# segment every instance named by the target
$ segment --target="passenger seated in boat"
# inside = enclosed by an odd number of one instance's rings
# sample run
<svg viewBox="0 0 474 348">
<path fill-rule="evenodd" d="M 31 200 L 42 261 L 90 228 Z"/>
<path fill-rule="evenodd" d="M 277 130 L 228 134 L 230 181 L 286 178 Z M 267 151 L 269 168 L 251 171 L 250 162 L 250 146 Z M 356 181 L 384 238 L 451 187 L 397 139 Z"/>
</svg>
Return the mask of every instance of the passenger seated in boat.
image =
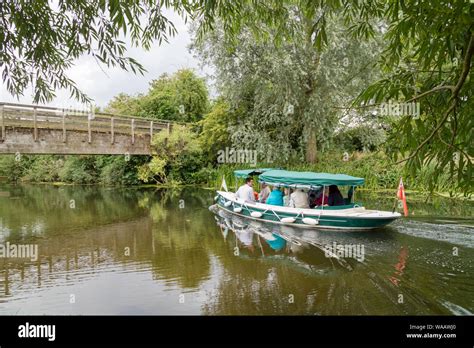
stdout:
<svg viewBox="0 0 474 348">
<path fill-rule="evenodd" d="M 283 193 L 278 187 L 274 187 L 272 191 L 266 201 L 266 204 L 274 205 L 279 206 L 283 206 Z"/>
<path fill-rule="evenodd" d="M 261 190 L 260 192 L 258 201 L 262 203 L 265 203 L 267 199 L 271 192 L 271 191 L 267 184 L 263 183 L 261 185 Z"/>
<path fill-rule="evenodd" d="M 323 188 L 321 187 L 317 189 L 310 189 L 308 192 L 308 204 L 310 208 L 314 208 L 316 205 L 316 201 L 322 194 Z"/>
<path fill-rule="evenodd" d="M 328 205 L 329 187 L 325 186 L 327 187 L 324 187 L 324 192 L 322 193 L 316 198 L 315 202 L 315 206 L 322 206 L 324 202 L 324 206 Z"/>
<path fill-rule="evenodd" d="M 296 189 L 296 191 L 291 194 L 290 199 L 291 197 L 290 202 L 292 202 L 292 206 L 296 208 L 309 208 L 308 200 L 308 196 L 304 191 L 303 189 Z"/>
<path fill-rule="evenodd" d="M 341 193 L 336 185 L 331 185 L 330 184 L 329 189 L 328 206 L 335 206 L 344 205 L 345 203 L 344 199 Z"/>
<path fill-rule="evenodd" d="M 291 203 L 290 196 L 292 192 L 293 191 L 289 188 L 285 188 L 284 191 L 284 196 L 283 198 L 284 206 L 291 206 Z"/>
<path fill-rule="evenodd" d="M 238 199 L 242 199 L 242 200 L 251 202 L 255 202 L 255 199 L 253 187 L 253 180 L 251 177 L 247 177 L 244 185 L 240 186 L 236 193 L 235 192 L 235 197 Z"/>
</svg>

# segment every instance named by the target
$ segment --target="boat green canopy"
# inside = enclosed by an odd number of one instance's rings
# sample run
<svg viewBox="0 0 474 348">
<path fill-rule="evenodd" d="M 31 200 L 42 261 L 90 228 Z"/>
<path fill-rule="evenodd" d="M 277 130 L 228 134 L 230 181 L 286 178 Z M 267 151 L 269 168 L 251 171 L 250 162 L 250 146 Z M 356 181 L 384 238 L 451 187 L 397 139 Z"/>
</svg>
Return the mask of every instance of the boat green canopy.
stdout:
<svg viewBox="0 0 474 348">
<path fill-rule="evenodd" d="M 259 175 L 267 171 L 270 171 L 274 169 L 272 168 L 253 168 L 255 169 L 251 169 L 235 170 L 234 173 L 235 177 L 240 178 L 245 178 L 249 176 L 258 175 Z"/>
<path fill-rule="evenodd" d="M 278 186 L 312 186 L 331 185 L 354 186 L 364 185 L 364 179 L 343 174 L 318 173 L 312 172 L 301 172 L 281 170 L 269 170 L 259 176 L 259 181 Z"/>
</svg>

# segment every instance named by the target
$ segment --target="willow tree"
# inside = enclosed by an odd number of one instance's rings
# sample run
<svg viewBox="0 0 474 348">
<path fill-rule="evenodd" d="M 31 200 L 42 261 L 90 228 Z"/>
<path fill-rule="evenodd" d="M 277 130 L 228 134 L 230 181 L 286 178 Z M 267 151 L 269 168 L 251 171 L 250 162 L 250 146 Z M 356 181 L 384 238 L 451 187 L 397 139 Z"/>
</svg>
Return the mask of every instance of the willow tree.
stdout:
<svg viewBox="0 0 474 348">
<path fill-rule="evenodd" d="M 474 5 L 471 0 L 447 1 L 393 0 L 358 0 L 343 2 L 339 0 L 288 0 L 284 1 L 270 0 L 261 2 L 239 1 L 231 5 L 226 1 L 218 2 L 210 1 L 204 12 L 203 19 L 198 31 L 201 38 L 208 29 L 215 29 L 211 16 L 205 16 L 216 9 L 226 34 L 234 41 L 244 27 L 261 39 L 274 39 L 276 43 L 292 39 L 291 12 L 288 5 L 297 5 L 306 8 L 323 9 L 326 14 L 342 13 L 347 29 L 347 34 L 362 42 L 372 38 L 382 28 L 385 49 L 380 56 L 378 67 L 384 74 L 379 81 L 365 89 L 351 106 L 358 110 L 384 102 L 406 103 L 414 101 L 420 103 L 421 115 L 415 118 L 410 114 L 392 121 L 387 150 L 395 162 L 403 163 L 414 178 L 423 167 L 434 166 L 430 189 L 436 189 L 439 175 L 447 170 L 458 185 L 458 189 L 467 194 L 474 192 L 472 182 L 474 150 L 473 141 L 473 99 L 472 59 L 474 52 Z M 321 20 L 314 24 L 311 34 L 318 46 L 327 44 L 327 21 Z M 301 40 L 296 35 L 294 41 Z"/>
<path fill-rule="evenodd" d="M 243 29 L 235 40 L 230 40 L 222 23 L 216 23 L 213 30 L 196 41 L 193 47 L 203 61 L 213 66 L 216 72 L 217 89 L 229 102 L 237 118 L 232 118 L 228 128 L 234 147 L 258 150 L 259 159 L 263 161 L 284 160 L 297 157 L 315 163 L 318 148 L 328 145 L 341 114 L 342 106 L 350 102 L 358 92 L 374 80 L 374 72 L 369 68 L 375 63 L 379 46 L 376 40 L 361 43 L 346 36 L 340 15 L 327 15 L 324 8 L 306 7 L 299 3 L 288 5 L 289 16 L 286 26 L 291 32 L 291 40 L 285 38 L 279 43 L 278 32 L 260 23 L 269 36 L 264 42 L 253 35 L 249 29 Z M 321 44 L 323 36 L 328 45 Z M 316 36 L 317 30 L 325 30 Z"/>
<path fill-rule="evenodd" d="M 124 34 L 129 37 L 133 45 L 141 45 L 147 50 L 154 41 L 167 41 L 169 36 L 175 34 L 176 30 L 172 22 L 168 20 L 162 11 L 169 1 L 125 1 L 111 0 L 87 1 L 61 0 L 54 2 L 47 0 L 23 1 L 5 0 L 0 3 L 0 67 L 3 81 L 8 91 L 15 96 L 22 95 L 29 85 L 33 85 L 34 95 L 34 102 L 43 102 L 52 100 L 57 90 L 62 88 L 70 91 L 71 96 L 83 102 L 91 102 L 90 98 L 77 87 L 74 81 L 67 76 L 67 71 L 81 55 L 93 56 L 98 63 L 106 67 L 115 66 L 137 73 L 143 73 L 146 69 L 134 58 L 126 56 L 127 45 L 123 40 Z"/>
<path fill-rule="evenodd" d="M 414 178 L 422 167 L 434 165 L 431 189 L 436 189 L 437 179 L 446 170 L 458 184 L 458 189 L 466 193 L 473 193 L 473 172 L 474 144 L 473 139 L 474 119 L 473 114 L 474 104 L 473 97 L 474 85 L 472 67 L 472 60 L 474 53 L 474 4 L 466 0 L 453 2 L 444 1 L 430 2 L 392 0 L 388 2 L 380 1 L 364 2 L 359 0 L 355 6 L 346 8 L 347 21 L 355 23 L 364 14 L 368 19 L 352 26 L 352 33 L 359 38 L 370 35 L 375 31 L 369 20 L 382 19 L 390 24 L 384 35 L 386 45 L 378 64 L 384 74 L 381 79 L 363 91 L 352 105 L 357 108 L 374 105 L 389 101 L 400 103 L 419 103 L 422 115 L 406 115 L 393 121 L 388 145 L 389 153 L 396 162 L 404 163 Z"/>
<path fill-rule="evenodd" d="M 242 2 L 230 0 L 101 0 L 93 1 L 59 0 L 55 1 L 45 0 L 1 0 L 0 5 L 0 70 L 3 82 L 11 96 L 21 96 L 30 85 L 33 89 L 33 99 L 35 103 L 53 100 L 58 89 L 70 90 L 71 96 L 83 102 L 90 102 L 91 98 L 85 94 L 67 74 L 67 70 L 74 66 L 75 60 L 84 55 L 91 56 L 104 68 L 115 66 L 134 73 L 145 73 L 145 67 L 132 57 L 127 56 L 127 49 L 129 45 L 140 46 L 147 51 L 154 43 L 161 44 L 177 33 L 174 23 L 168 19 L 165 9 L 171 10 L 186 18 L 200 18 L 202 32 L 211 30 L 214 19 L 221 16 L 236 24 L 240 7 L 251 3 L 247 0 Z M 269 21 L 273 11 L 269 13 L 266 2 L 254 2 L 254 10 Z M 124 39 L 130 40 L 128 45 Z"/>
</svg>

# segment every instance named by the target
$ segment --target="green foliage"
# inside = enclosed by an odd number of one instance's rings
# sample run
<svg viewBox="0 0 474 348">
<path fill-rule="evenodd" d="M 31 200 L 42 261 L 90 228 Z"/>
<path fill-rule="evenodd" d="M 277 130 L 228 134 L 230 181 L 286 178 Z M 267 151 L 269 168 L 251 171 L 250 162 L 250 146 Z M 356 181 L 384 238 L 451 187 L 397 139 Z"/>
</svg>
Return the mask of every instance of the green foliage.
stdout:
<svg viewBox="0 0 474 348">
<path fill-rule="evenodd" d="M 139 115 L 141 110 L 140 105 L 140 100 L 141 96 L 134 97 L 128 95 L 124 93 L 120 93 L 111 100 L 106 107 L 105 111 L 109 113 L 123 115 Z"/>
<path fill-rule="evenodd" d="M 413 178 L 407 178 L 403 165 L 395 165 L 386 155 L 380 152 L 376 153 L 370 153 L 351 152 L 346 161 L 343 151 L 340 151 L 332 151 L 321 154 L 320 159 L 317 164 L 311 164 L 297 161 L 279 164 L 258 163 L 256 167 L 280 167 L 288 170 L 338 173 L 342 173 L 365 178 L 365 182 L 364 189 L 378 190 L 381 189 L 389 189 L 395 192 L 398 187 L 400 177 L 403 177 L 405 186 L 409 190 L 414 190 L 422 192 L 430 192 L 429 185 L 432 176 L 435 170 L 434 166 L 426 167 Z M 221 165 L 218 167 L 208 171 L 208 179 L 207 184 L 211 187 L 218 189 L 222 182 L 222 178 L 225 177 L 228 188 L 232 189 L 236 186 L 236 181 L 233 174 L 234 170 L 243 168 L 243 165 Z M 449 179 L 449 175 L 445 173 L 440 176 L 438 183 L 435 189 L 439 192 L 445 192 L 454 193 L 456 185 L 453 181 Z"/>
<path fill-rule="evenodd" d="M 384 130 L 379 128 L 372 127 L 367 125 L 360 125 L 337 133 L 334 140 L 336 145 L 340 146 L 343 150 L 350 151 L 357 151 L 361 152 L 374 151 L 378 150 L 380 146 L 384 143 L 386 139 L 386 135 Z"/>
<path fill-rule="evenodd" d="M 281 107 L 278 102 L 286 98 L 270 93 L 291 83 L 292 73 L 282 74 L 288 79 L 270 80 L 258 75 L 256 83 L 245 83 L 245 63 L 252 54 L 258 55 L 262 65 L 271 67 L 266 74 L 274 79 L 279 68 L 285 66 L 278 59 L 266 60 L 258 45 L 253 44 L 251 54 L 240 61 L 239 48 L 257 35 L 259 42 L 275 43 L 281 48 L 289 44 L 297 45 L 308 41 L 319 52 L 326 46 L 329 50 L 335 41 L 331 38 L 331 19 L 341 17 L 345 26 L 337 37 L 338 41 L 349 40 L 360 47 L 373 40 L 383 43 L 385 47 L 374 70 L 380 72 L 379 81 L 372 84 L 362 92 L 352 105 L 357 111 L 363 106 L 384 102 L 421 102 L 422 116 L 415 120 L 411 115 L 390 121 L 387 148 L 392 160 L 403 162 L 413 179 L 425 168 L 435 167 L 429 186 L 432 190 L 438 185 L 438 181 L 447 174 L 457 182 L 457 189 L 467 194 L 473 191 L 472 179 L 474 151 L 472 132 L 474 119 L 472 115 L 474 90 L 471 66 L 474 53 L 474 6 L 467 0 L 452 2 L 421 2 L 413 0 L 327 2 L 297 1 L 240 2 L 231 5 L 226 2 L 212 5 L 203 13 L 209 13 L 219 8 L 219 19 L 211 24 L 204 19 L 200 24 L 197 31 L 201 44 L 215 49 L 215 45 L 207 43 L 209 35 L 221 35 L 222 52 L 228 52 L 231 60 L 240 62 L 233 69 L 223 69 L 229 77 L 239 81 L 232 87 L 239 92 L 246 88 L 251 99 L 239 98 L 249 102 L 267 122 L 263 127 L 257 127 L 275 143 L 290 144 L 289 137 L 275 138 L 274 126 L 267 127 L 269 122 L 278 118 L 281 127 L 290 128 L 278 114 Z M 324 111 L 311 114 L 320 122 L 329 111 L 324 108 L 326 100 L 333 101 L 329 92 L 327 98 L 312 103 Z M 248 137 L 248 128 L 256 124 L 255 119 L 240 127 L 244 132 L 235 132 L 237 138 L 246 140 L 246 144 L 255 141 Z M 300 35 L 300 24 L 310 23 L 305 37 Z M 253 87 L 267 96 L 266 100 L 258 97 L 255 103 Z M 215 54 L 216 66 L 226 65 L 226 60 Z M 317 144 L 319 138 L 312 139 L 310 134 L 306 138 L 309 145 Z M 315 127 L 327 135 L 328 129 L 324 125 Z M 300 120 L 300 125 L 311 129 L 311 123 Z M 289 151 L 280 145 L 278 153 L 284 155 Z M 317 70 L 318 65 L 306 64 L 310 71 Z M 330 81 L 329 86 L 340 89 L 344 87 Z M 344 106 L 344 99 L 340 99 L 336 106 Z M 213 29 L 213 34 L 206 34 L 206 29 Z M 265 105 L 264 111 L 256 109 L 260 105 Z M 291 129 L 298 139 L 298 129 Z M 296 23 L 292 20 L 298 17 L 303 19 Z M 267 12 L 262 11 L 261 6 L 266 6 Z M 266 84 L 257 84 L 263 79 Z M 224 90 L 224 95 L 229 96 L 228 91 Z M 271 65 L 277 61 L 277 67 Z"/>
<path fill-rule="evenodd" d="M 96 182 L 98 175 L 93 158 L 94 157 L 88 156 L 69 156 L 63 166 L 59 172 L 59 179 L 64 182 L 70 183 L 83 184 L 91 184 Z"/>
<path fill-rule="evenodd" d="M 141 101 L 141 114 L 148 117 L 159 119 L 176 120 L 179 112 L 177 107 L 175 104 L 175 100 L 173 92 L 167 88 L 162 90 L 157 90 L 152 93 L 151 92 L 145 97 Z"/>
<path fill-rule="evenodd" d="M 154 156 L 150 162 L 143 165 L 139 167 L 138 172 L 138 176 L 143 182 L 147 183 L 151 180 L 153 180 L 157 183 L 164 182 L 166 181 L 166 173 L 165 168 L 167 164 L 167 159 L 161 158 Z"/>
<path fill-rule="evenodd" d="M 347 103 L 359 94 L 352 104 L 354 113 L 361 117 L 363 108 L 383 102 L 420 102 L 421 117 L 404 116 L 397 119 L 379 120 L 389 129 L 386 151 L 392 161 L 401 161 L 413 180 L 422 176 L 428 178 L 430 190 L 445 184 L 447 177 L 456 184 L 456 189 L 471 194 L 474 150 L 472 139 L 473 80 L 471 66 L 474 53 L 474 7 L 469 0 L 424 2 L 409 0 L 310 1 L 306 0 L 228 1 L 203 0 L 195 1 L 80 1 L 64 0 L 56 4 L 46 1 L 7 1 L 2 2 L 0 28 L 0 68 L 6 88 L 12 95 L 20 96 L 32 83 L 35 102 L 52 100 L 56 89 L 67 88 L 76 99 L 90 101 L 64 73 L 78 57 L 87 53 L 103 64 L 142 73 L 144 69 L 137 61 L 126 56 L 125 44 L 119 37 L 129 35 L 133 44 L 149 48 L 154 40 L 163 41 L 177 31 L 163 14 L 163 8 L 172 8 L 180 14 L 195 19 L 196 50 L 203 60 L 216 68 L 218 88 L 235 117 L 228 120 L 227 136 L 219 119 L 224 110 L 215 109 L 203 127 L 202 144 L 220 146 L 230 141 L 234 146 L 258 150 L 260 159 L 275 157 L 282 162 L 299 157 L 314 161 L 316 151 L 328 147 L 339 121 L 352 112 L 341 113 Z M 171 76 L 163 76 L 153 82 L 148 95 L 131 96 L 121 95 L 111 102 L 110 108 L 121 113 L 194 122 L 207 112 L 207 93 L 204 82 L 186 70 Z M 15 162 L 9 157 L 0 160 L 5 174 L 15 179 L 22 177 L 53 180 L 55 167 L 50 160 Z M 93 182 L 102 176 L 93 159 L 67 159 L 58 174 L 59 179 L 82 182 Z M 177 168 L 193 171 L 202 160 L 183 149 L 177 157 L 166 157 L 165 177 L 182 177 Z M 354 148 L 368 141 L 364 134 L 352 134 Z M 104 178 L 120 172 L 120 164 L 109 164 Z M 50 170 L 27 172 L 29 164 Z M 155 161 L 150 175 L 160 170 L 161 164 Z M 196 170 L 186 181 L 197 176 Z M 385 46 L 380 55 L 380 44 Z M 372 64 L 378 56 L 378 65 Z M 216 128 L 216 137 L 210 134 Z"/>
<path fill-rule="evenodd" d="M 434 190 L 442 176 L 448 174 L 451 179 L 457 182 L 458 190 L 467 193 L 473 192 L 472 180 L 474 149 L 472 138 L 473 121 L 472 112 L 474 106 L 473 97 L 474 85 L 471 67 L 474 53 L 474 6 L 467 1 L 421 3 L 417 1 L 375 1 L 368 7 L 355 6 L 349 11 L 354 19 L 364 11 L 368 19 L 379 19 L 390 24 L 385 31 L 384 38 L 387 44 L 378 65 L 383 74 L 381 79 L 366 89 L 354 102 L 355 106 L 365 105 L 390 101 L 395 102 L 420 102 L 421 116 L 408 115 L 392 121 L 388 141 L 387 151 L 395 161 L 406 163 L 406 167 L 413 179 L 425 167 L 435 167 L 429 187 Z M 367 25 L 363 31 L 360 26 L 353 26 L 354 34 L 360 37 L 360 33 L 373 31 L 373 27 Z"/>
<path fill-rule="evenodd" d="M 4 155 L 0 157 L 0 176 L 5 176 L 9 182 L 18 182 L 22 177 L 30 166 L 32 162 L 28 157 L 24 156 L 18 157 L 14 155 Z"/>
<path fill-rule="evenodd" d="M 14 156 L 0 156 L 0 176 L 6 176 L 10 182 L 21 181 L 39 182 L 60 181 L 78 184 L 99 184 L 111 186 L 134 185 L 148 182 L 163 183 L 169 185 L 180 184 L 204 184 L 219 189 L 224 176 L 230 189 L 237 185 L 232 171 L 243 168 L 242 164 L 226 164 L 215 167 L 205 164 L 202 158 L 200 150 L 188 144 L 183 147 L 178 146 L 175 139 L 172 148 L 181 150 L 172 150 L 174 160 L 154 156 L 150 162 L 150 156 L 131 156 L 129 160 L 124 156 L 22 156 L 20 161 L 16 161 Z M 366 153 L 350 152 L 346 162 L 343 150 L 323 153 L 317 164 L 313 165 L 299 161 L 271 163 L 260 163 L 256 166 L 267 167 L 280 167 L 291 170 L 305 170 L 338 173 L 345 173 L 366 178 L 365 188 L 372 189 L 396 189 L 400 176 L 407 177 L 402 165 L 394 165 L 387 156 L 382 153 Z M 413 178 L 404 179 L 407 188 L 411 190 L 426 191 L 430 189 L 429 185 L 436 170 L 435 166 L 426 166 Z M 434 189 L 439 192 L 448 192 L 453 195 L 456 191 L 456 183 L 450 179 L 448 173 L 442 173 Z M 156 145 L 164 143 L 162 138 Z M 190 133 L 184 133 L 188 138 Z"/>
<path fill-rule="evenodd" d="M 170 1 L 125 1 L 113 0 L 87 1 L 65 0 L 54 3 L 45 0 L 31 1 L 21 1 L 5 0 L 1 4 L 0 38 L 0 69 L 8 91 L 15 96 L 20 96 L 31 83 L 34 87 L 34 103 L 53 100 L 56 89 L 67 88 L 74 97 L 84 102 L 91 100 L 78 89 L 74 81 L 67 77 L 66 72 L 73 64 L 74 60 L 85 54 L 92 56 L 99 63 L 109 66 L 117 66 L 125 70 L 130 70 L 135 73 L 142 73 L 146 70 L 135 59 L 126 56 L 126 43 L 120 39 L 124 35 L 128 35 L 134 45 L 141 45 L 148 50 L 154 40 L 160 43 L 176 33 L 175 27 L 163 14 L 163 6 L 171 7 Z"/>
<path fill-rule="evenodd" d="M 227 128 L 236 121 L 236 117 L 234 113 L 230 111 L 230 108 L 228 104 L 223 98 L 218 98 L 213 104 L 209 113 L 205 115 L 203 119 L 199 123 L 201 130 L 199 136 L 199 140 L 202 148 L 206 155 L 208 161 L 212 163 L 215 162 L 218 151 L 223 149 L 228 146 L 231 146 L 229 129 Z"/>
<path fill-rule="evenodd" d="M 149 156 L 96 156 L 98 157 L 95 161 L 96 165 L 100 168 L 99 182 L 102 184 L 114 186 L 119 185 L 136 185 L 141 183 L 138 174 L 138 167 L 149 160 Z"/>
<path fill-rule="evenodd" d="M 61 156 L 43 155 L 41 156 L 32 156 L 30 164 L 25 171 L 22 176 L 22 180 L 26 181 L 37 182 L 55 182 L 59 180 L 59 174 L 64 164 L 64 160 Z"/>
<path fill-rule="evenodd" d="M 183 69 L 170 76 L 166 74 L 162 75 L 159 79 L 153 80 L 150 84 L 150 88 L 148 94 L 141 99 L 142 114 L 151 117 L 178 121 L 183 122 L 194 122 L 200 120 L 206 112 L 208 107 L 208 91 L 204 80 L 196 75 L 191 69 Z"/>
<path fill-rule="evenodd" d="M 6 176 L 9 182 L 21 181 L 32 182 L 53 182 L 60 181 L 68 183 L 81 184 L 100 184 L 116 186 L 127 185 L 136 185 L 141 183 L 137 174 L 137 167 L 148 161 L 150 156 L 112 156 L 108 155 L 90 156 L 72 156 L 50 155 L 20 156 L 19 160 L 15 160 L 15 156 L 5 155 L 0 157 L 0 176 Z"/>
<path fill-rule="evenodd" d="M 202 151 L 196 134 L 189 127 L 178 125 L 174 125 L 172 133 L 161 132 L 153 136 L 152 146 L 154 153 L 153 159 L 148 163 L 143 164 L 139 169 L 139 179 L 145 182 L 152 180 L 158 183 L 162 183 L 171 181 L 191 183 L 195 182 L 193 177 L 193 173 L 198 172 L 203 165 L 202 156 Z"/>
<path fill-rule="evenodd" d="M 179 156 L 184 153 L 190 153 L 192 154 L 199 153 L 200 149 L 196 134 L 189 127 L 180 125 L 175 125 L 170 133 L 164 132 L 160 132 L 154 136 L 152 143 L 152 148 L 156 155 L 165 158 L 172 160 L 176 159 Z"/>
<path fill-rule="evenodd" d="M 180 110 L 177 120 L 184 122 L 194 122 L 199 121 L 208 110 L 208 92 L 206 84 L 203 78 L 197 77 L 193 71 L 189 69 L 181 69 L 176 72 L 171 82 L 174 86 L 175 92 L 175 105 L 178 105 L 178 111 L 182 105 L 182 110 Z"/>
<path fill-rule="evenodd" d="M 236 116 L 236 122 L 227 123 L 227 131 L 233 147 L 256 150 L 260 160 L 268 160 L 277 157 L 287 160 L 298 157 L 313 161 L 320 148 L 329 146 L 331 137 L 343 113 L 339 108 L 350 102 L 360 90 L 374 80 L 373 73 L 370 68 L 370 63 L 375 63 L 379 45 L 377 41 L 362 44 L 344 35 L 344 28 L 341 17 L 325 18 L 322 6 L 311 11 L 305 3 L 296 1 L 284 5 L 292 14 L 285 25 L 291 28 L 292 40 L 277 44 L 278 33 L 273 31 L 264 23 L 260 23 L 263 31 L 268 30 L 268 40 L 264 42 L 255 39 L 249 30 L 243 29 L 239 32 L 238 41 L 229 43 L 225 25 L 217 22 L 214 30 L 195 43 L 193 47 L 203 61 L 216 69 L 218 89 Z M 329 45 L 318 45 L 313 34 L 323 21 L 325 26 L 325 37 Z"/>
<path fill-rule="evenodd" d="M 172 75 L 164 74 L 150 83 L 150 87 L 148 93 L 135 96 L 131 96 L 121 93 L 113 98 L 106 107 L 105 111 L 112 113 L 132 115 L 167 120 L 172 120 L 182 122 L 192 122 L 199 121 L 207 111 L 208 107 L 208 90 L 204 79 L 197 76 L 193 70 L 189 69 L 181 69 Z"/>
</svg>

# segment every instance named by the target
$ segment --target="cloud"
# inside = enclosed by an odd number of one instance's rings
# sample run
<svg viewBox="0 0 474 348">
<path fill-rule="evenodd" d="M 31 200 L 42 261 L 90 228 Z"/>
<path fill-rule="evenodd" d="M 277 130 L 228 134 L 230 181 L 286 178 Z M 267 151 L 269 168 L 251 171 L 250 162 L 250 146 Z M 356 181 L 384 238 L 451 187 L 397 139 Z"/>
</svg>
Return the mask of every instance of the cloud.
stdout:
<svg viewBox="0 0 474 348">
<path fill-rule="evenodd" d="M 166 15 L 174 24 L 178 32 L 176 36 L 169 39 L 169 43 L 156 44 L 148 51 L 129 45 L 126 55 L 134 58 L 140 62 L 147 70 L 144 75 L 136 75 L 131 72 L 124 71 L 119 68 L 109 68 L 99 65 L 94 58 L 87 56 L 80 57 L 74 66 L 66 72 L 70 78 L 75 81 L 81 90 L 94 100 L 95 104 L 103 108 L 113 96 L 121 92 L 134 95 L 147 92 L 150 81 L 165 73 L 172 73 L 182 68 L 194 68 L 199 75 L 204 77 L 208 72 L 200 69 L 198 60 L 189 52 L 187 47 L 191 42 L 188 26 L 178 14 L 172 11 L 166 11 Z M 47 105 L 62 107 L 77 107 L 78 103 L 75 99 L 71 99 L 67 90 L 61 90 L 57 92 L 57 97 Z M 19 101 L 9 94 L 3 84 L 0 88 L 0 101 L 17 102 Z M 25 91 L 25 96 L 20 97 L 19 103 L 32 104 L 32 86 Z"/>
</svg>

